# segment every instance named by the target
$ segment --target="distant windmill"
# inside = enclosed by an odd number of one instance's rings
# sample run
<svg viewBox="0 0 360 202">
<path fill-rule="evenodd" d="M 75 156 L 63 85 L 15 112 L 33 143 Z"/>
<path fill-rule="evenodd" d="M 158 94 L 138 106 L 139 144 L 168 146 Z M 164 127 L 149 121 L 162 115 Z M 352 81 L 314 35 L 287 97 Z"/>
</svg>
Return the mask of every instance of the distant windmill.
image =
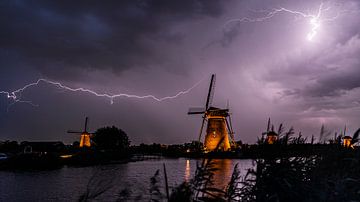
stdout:
<svg viewBox="0 0 360 202">
<path fill-rule="evenodd" d="M 207 152 L 208 151 L 213 151 L 217 149 L 220 150 L 226 151 L 230 149 L 230 145 L 229 136 L 230 135 L 232 144 L 234 141 L 234 136 L 233 138 L 234 133 L 232 129 L 232 125 L 229 110 L 228 108 L 222 109 L 211 106 L 212 100 L 214 96 L 215 82 L 215 74 L 212 74 L 208 94 L 207 99 L 204 108 L 190 108 L 188 113 L 189 115 L 196 114 L 203 114 L 202 124 L 201 125 L 199 137 L 199 143 L 203 132 L 203 128 L 206 120 L 207 122 L 207 127 L 204 145 Z"/>
<path fill-rule="evenodd" d="M 266 139 L 265 139 L 267 144 L 273 144 L 277 141 L 278 137 L 278 135 L 275 131 L 274 133 L 274 125 L 272 125 L 271 124 L 270 116 L 267 123 L 267 128 L 266 132 L 263 132 L 262 134 L 262 138 L 264 141 L 264 135 L 266 135 Z M 269 126 L 271 125 L 271 127 Z"/>
<path fill-rule="evenodd" d="M 82 135 L 80 137 L 80 144 L 79 146 L 80 148 L 85 147 L 91 147 L 91 135 L 96 133 L 91 133 L 87 131 L 88 119 L 88 117 L 86 117 L 85 122 L 84 131 L 81 132 L 77 131 L 73 131 L 69 130 L 66 132 L 71 133 L 78 134 Z"/>
<path fill-rule="evenodd" d="M 352 137 L 347 135 L 346 134 L 346 125 L 345 125 L 343 133 L 343 146 L 346 147 L 352 147 L 353 149 L 352 141 Z"/>
</svg>

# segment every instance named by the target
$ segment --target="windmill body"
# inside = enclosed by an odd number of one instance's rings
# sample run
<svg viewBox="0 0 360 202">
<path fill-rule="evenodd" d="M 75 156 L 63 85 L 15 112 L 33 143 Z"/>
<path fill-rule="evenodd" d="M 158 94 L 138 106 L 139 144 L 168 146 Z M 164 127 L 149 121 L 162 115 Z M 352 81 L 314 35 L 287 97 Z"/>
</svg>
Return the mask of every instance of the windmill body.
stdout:
<svg viewBox="0 0 360 202">
<path fill-rule="evenodd" d="M 207 123 L 207 128 L 205 138 L 205 150 L 210 151 L 218 150 L 225 151 L 229 150 L 230 146 L 229 135 L 226 122 L 227 122 L 226 118 L 229 116 L 228 111 L 228 109 L 221 109 L 213 107 L 210 107 L 206 115 Z"/>
<path fill-rule="evenodd" d="M 209 90 L 208 95 L 206 102 L 205 108 L 191 108 L 187 114 L 203 114 L 203 118 L 199 136 L 199 142 L 201 139 L 201 137 L 205 123 L 207 122 L 206 134 L 205 135 L 204 147 L 205 151 L 213 151 L 217 150 L 222 151 L 228 151 L 231 147 L 229 135 L 232 139 L 233 143 L 233 133 L 230 116 L 229 109 L 224 109 L 213 107 L 211 106 L 211 102 L 213 97 L 215 84 L 215 75 L 213 74 L 211 78 Z"/>
<path fill-rule="evenodd" d="M 79 147 L 91 147 L 90 134 L 88 133 L 82 133 L 81 135 Z"/>
</svg>

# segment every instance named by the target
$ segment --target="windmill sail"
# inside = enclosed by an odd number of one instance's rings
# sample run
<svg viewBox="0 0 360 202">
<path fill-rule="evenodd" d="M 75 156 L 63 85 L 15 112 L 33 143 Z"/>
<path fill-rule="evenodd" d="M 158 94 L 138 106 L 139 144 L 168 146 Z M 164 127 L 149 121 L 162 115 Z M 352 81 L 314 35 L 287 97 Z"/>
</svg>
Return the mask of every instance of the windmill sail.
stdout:
<svg viewBox="0 0 360 202">
<path fill-rule="evenodd" d="M 88 118 L 87 116 L 85 119 L 85 121 L 84 132 L 87 132 Z"/>
<path fill-rule="evenodd" d="M 194 114 L 203 114 L 201 128 L 200 126 L 199 140 L 200 142 L 204 127 L 207 120 L 206 136 L 205 134 L 204 148 L 208 151 L 220 150 L 225 151 L 229 150 L 230 148 L 229 134 L 232 135 L 232 128 L 227 121 L 227 117 L 229 116 L 229 109 L 223 109 L 217 108 L 212 106 L 212 101 L 214 96 L 215 86 L 215 74 L 212 74 L 205 104 L 205 108 L 190 108 L 188 112 L 189 115 Z"/>
<path fill-rule="evenodd" d="M 206 111 L 206 109 L 201 107 L 196 107 L 198 108 L 191 108 L 189 109 L 188 114 L 204 114 Z"/>
<path fill-rule="evenodd" d="M 215 74 L 212 74 L 210 84 L 207 98 L 205 108 L 206 110 L 211 106 L 213 97 L 214 97 L 215 79 Z"/>
</svg>

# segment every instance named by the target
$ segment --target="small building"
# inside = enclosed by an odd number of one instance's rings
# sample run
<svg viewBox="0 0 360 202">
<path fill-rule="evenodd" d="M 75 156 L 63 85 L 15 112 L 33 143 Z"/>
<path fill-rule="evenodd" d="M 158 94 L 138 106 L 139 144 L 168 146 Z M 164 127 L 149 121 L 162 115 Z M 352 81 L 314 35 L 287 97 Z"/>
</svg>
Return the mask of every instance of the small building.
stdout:
<svg viewBox="0 0 360 202">
<path fill-rule="evenodd" d="M 22 147 L 23 153 L 34 153 L 41 154 L 54 153 L 58 153 L 62 152 L 65 148 L 65 144 L 64 146 L 63 142 L 58 141 L 56 142 L 29 142 L 25 141 L 20 144 L 21 149 Z"/>
</svg>

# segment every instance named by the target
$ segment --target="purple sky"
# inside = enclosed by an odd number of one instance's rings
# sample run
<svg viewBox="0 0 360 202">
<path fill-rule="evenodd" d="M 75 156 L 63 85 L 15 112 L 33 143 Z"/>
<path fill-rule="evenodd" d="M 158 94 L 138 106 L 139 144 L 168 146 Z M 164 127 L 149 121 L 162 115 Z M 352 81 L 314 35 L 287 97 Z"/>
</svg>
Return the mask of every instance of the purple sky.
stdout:
<svg viewBox="0 0 360 202">
<path fill-rule="evenodd" d="M 252 143 L 266 128 L 267 117 L 271 117 L 274 124 L 284 123 L 286 127 L 294 126 L 297 132 L 301 131 L 305 136 L 318 135 L 323 123 L 328 131 L 340 132 L 346 124 L 350 134 L 360 127 L 360 2 L 348 0 L 342 1 L 323 1 L 323 11 L 318 19 L 320 25 L 312 41 L 306 38 L 313 28 L 310 22 L 311 18 L 285 11 L 279 12 L 268 18 L 259 21 L 275 9 L 283 8 L 316 16 L 322 1 L 246 1 L 182 0 L 176 1 L 158 0 L 118 1 L 102 3 L 95 1 L 10 1 L 0 2 L 0 27 L 0 91 L 13 91 L 42 77 L 72 87 L 84 87 L 98 92 L 111 94 L 124 93 L 143 95 L 151 94 L 157 97 L 171 96 L 182 90 L 186 90 L 201 80 L 200 84 L 190 92 L 177 98 L 160 102 L 151 99 L 119 98 L 111 105 L 108 99 L 96 97 L 90 94 L 65 91 L 44 83 L 28 89 L 22 93 L 22 100 L 30 100 L 39 107 L 18 103 L 8 108 L 12 100 L 6 98 L 5 94 L 0 94 L 0 140 L 62 140 L 68 144 L 79 138 L 65 132 L 69 129 L 81 129 L 85 116 L 90 116 L 90 130 L 113 124 L 127 132 L 133 143 L 182 143 L 197 139 L 201 119 L 200 115 L 187 115 L 188 107 L 204 106 L 211 73 L 217 73 L 215 94 L 213 104 L 218 107 L 225 107 L 229 99 L 236 139 Z M 235 21 L 227 23 L 231 20 L 246 18 L 257 22 Z"/>
</svg>

